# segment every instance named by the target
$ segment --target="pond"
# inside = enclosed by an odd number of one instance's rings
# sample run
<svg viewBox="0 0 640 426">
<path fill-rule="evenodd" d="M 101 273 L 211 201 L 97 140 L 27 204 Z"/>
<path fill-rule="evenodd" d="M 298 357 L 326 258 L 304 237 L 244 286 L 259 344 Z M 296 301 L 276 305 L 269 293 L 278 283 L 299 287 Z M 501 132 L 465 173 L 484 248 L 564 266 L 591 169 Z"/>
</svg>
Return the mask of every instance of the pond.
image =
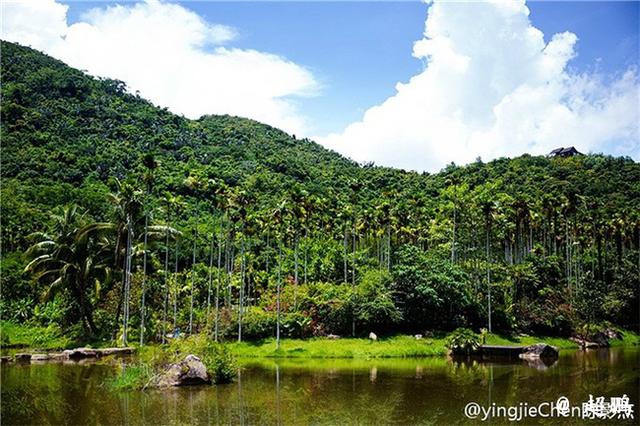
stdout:
<svg viewBox="0 0 640 426">
<path fill-rule="evenodd" d="M 240 373 L 235 383 L 228 385 L 144 391 L 112 392 L 103 383 L 127 367 L 120 361 L 104 364 L 3 364 L 1 368 L 2 424 L 355 424 L 446 424 L 475 423 L 464 416 L 464 407 L 472 401 L 488 408 L 492 404 L 514 406 L 524 402 L 534 405 L 566 396 L 573 405 L 579 405 L 593 396 L 617 397 L 626 394 L 634 406 L 635 420 L 615 420 L 610 424 L 637 424 L 640 381 L 640 350 L 636 348 L 613 348 L 608 350 L 580 351 L 563 351 L 558 361 L 551 366 L 529 365 L 523 361 L 486 363 L 435 358 L 404 360 L 246 360 L 241 363 Z M 546 423 L 538 418 L 525 418 L 521 424 Z M 584 424 L 583 419 L 564 419 L 563 423 Z M 490 423 L 507 423 L 506 418 L 494 419 Z M 557 419 L 546 419 L 548 424 L 558 424 Z"/>
</svg>

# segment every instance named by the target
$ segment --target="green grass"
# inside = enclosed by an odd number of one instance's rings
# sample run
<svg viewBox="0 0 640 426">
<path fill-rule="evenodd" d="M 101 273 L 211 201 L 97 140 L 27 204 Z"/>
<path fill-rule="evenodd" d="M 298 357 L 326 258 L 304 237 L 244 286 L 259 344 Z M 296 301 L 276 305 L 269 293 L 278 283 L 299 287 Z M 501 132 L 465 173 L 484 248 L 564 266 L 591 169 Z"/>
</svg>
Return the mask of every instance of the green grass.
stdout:
<svg viewBox="0 0 640 426">
<path fill-rule="evenodd" d="M 445 336 L 417 340 L 412 336 L 399 335 L 373 341 L 361 338 L 343 338 L 335 340 L 331 340 L 324 338 L 315 338 L 303 340 L 297 339 L 282 339 L 280 350 L 276 350 L 275 339 L 267 339 L 258 341 L 227 344 L 233 354 L 240 358 L 351 358 L 358 359 L 381 358 L 410 358 L 434 356 L 441 356 L 447 353 Z M 493 334 L 487 336 L 486 343 L 491 345 L 522 346 L 531 345 L 537 343 L 545 343 L 561 349 L 577 349 L 578 345 L 567 338 L 558 337 L 528 336 L 511 337 Z M 611 346 L 631 346 L 640 344 L 640 336 L 632 332 L 623 332 L 623 340 L 611 340 Z"/>
<path fill-rule="evenodd" d="M 574 342 L 566 338 L 558 337 L 528 336 L 510 337 L 493 334 L 487 336 L 486 343 L 488 345 L 520 346 L 526 346 L 538 343 L 544 343 L 555 347 L 559 349 L 577 349 L 579 346 Z"/>
<path fill-rule="evenodd" d="M 33 349 L 53 350 L 69 348 L 77 342 L 64 335 L 62 331 L 56 325 L 50 325 L 46 327 L 20 324 L 16 324 L 8 321 L 0 321 L 0 331 L 2 346 L 4 348 L 19 348 L 23 347 Z"/>
<path fill-rule="evenodd" d="M 295 358 L 356 358 L 360 359 L 375 358 L 409 358 L 446 355 L 445 338 L 438 338 L 417 340 L 412 336 L 394 336 L 373 341 L 361 338 L 343 338 L 335 340 L 331 340 L 324 338 L 315 338 L 303 340 L 295 339 L 282 339 L 280 350 L 276 350 L 275 339 L 269 339 L 253 342 L 229 343 L 228 346 L 234 355 L 241 358 L 270 357 Z"/>
<path fill-rule="evenodd" d="M 107 384 L 112 390 L 126 390 L 143 389 L 151 380 L 154 371 L 152 367 L 141 363 L 140 364 L 128 365 L 123 366 L 121 373 L 108 381 Z"/>
<path fill-rule="evenodd" d="M 640 334 L 630 331 L 621 331 L 622 339 L 618 340 L 609 340 L 611 346 L 640 346 Z"/>
</svg>

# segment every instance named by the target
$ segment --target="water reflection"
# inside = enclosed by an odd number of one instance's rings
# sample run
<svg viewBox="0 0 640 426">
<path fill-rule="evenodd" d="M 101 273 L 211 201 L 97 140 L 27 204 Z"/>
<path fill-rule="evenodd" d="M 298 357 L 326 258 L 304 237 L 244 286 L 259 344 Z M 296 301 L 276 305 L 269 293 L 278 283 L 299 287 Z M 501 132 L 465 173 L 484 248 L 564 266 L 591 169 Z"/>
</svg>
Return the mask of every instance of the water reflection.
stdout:
<svg viewBox="0 0 640 426">
<path fill-rule="evenodd" d="M 562 353 L 560 359 L 552 365 L 530 365 L 524 361 L 488 363 L 470 359 L 460 360 L 433 358 L 414 360 L 246 360 L 234 385 L 113 393 L 103 386 L 104 381 L 122 369 L 119 365 L 74 364 L 2 365 L 2 424 L 141 424 L 330 424 L 466 424 L 462 409 L 468 402 L 475 401 L 483 405 L 498 404 L 516 405 L 520 402 L 539 403 L 565 396 L 578 404 L 590 395 L 621 396 L 626 393 L 637 408 L 640 383 L 640 353 L 638 349 L 616 348 L 612 350 Z"/>
</svg>

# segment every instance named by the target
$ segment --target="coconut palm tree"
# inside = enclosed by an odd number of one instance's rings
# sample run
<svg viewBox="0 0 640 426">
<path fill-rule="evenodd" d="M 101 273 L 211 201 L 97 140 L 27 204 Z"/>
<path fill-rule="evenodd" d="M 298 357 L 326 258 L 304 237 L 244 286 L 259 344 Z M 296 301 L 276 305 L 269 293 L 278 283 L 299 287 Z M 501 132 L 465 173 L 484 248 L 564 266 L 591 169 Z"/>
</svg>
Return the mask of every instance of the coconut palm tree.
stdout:
<svg viewBox="0 0 640 426">
<path fill-rule="evenodd" d="M 62 208 L 51 216 L 54 221 L 53 234 L 35 233 L 30 236 L 38 240 L 25 253 L 32 258 L 25 268 L 25 272 L 31 273 L 37 281 L 49 284 L 45 296 L 50 297 L 61 291 L 67 291 L 78 304 L 83 322 L 92 335 L 96 335 L 98 331 L 93 318 L 93 304 L 92 299 L 99 294 L 100 284 L 110 279 L 110 269 L 107 265 L 108 253 L 108 242 L 97 235 L 87 232 L 88 226 L 85 222 L 84 216 L 74 204 Z"/>
</svg>

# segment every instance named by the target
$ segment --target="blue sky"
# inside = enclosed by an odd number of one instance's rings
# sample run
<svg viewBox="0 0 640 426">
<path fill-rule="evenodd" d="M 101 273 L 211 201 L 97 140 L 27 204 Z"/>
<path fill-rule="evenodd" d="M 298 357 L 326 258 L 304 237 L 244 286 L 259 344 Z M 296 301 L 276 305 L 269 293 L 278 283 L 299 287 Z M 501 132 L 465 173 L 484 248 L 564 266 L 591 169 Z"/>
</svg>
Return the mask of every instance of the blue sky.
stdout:
<svg viewBox="0 0 640 426">
<path fill-rule="evenodd" d="M 423 32 L 428 5 L 418 1 L 378 2 L 317 2 L 300 1 L 290 2 L 250 2 L 188 1 L 179 3 L 199 14 L 210 22 L 232 26 L 240 33 L 229 45 L 234 47 L 255 49 L 280 55 L 311 70 L 322 85 L 319 96 L 308 98 L 298 98 L 294 101 L 309 119 L 312 134 L 325 134 L 339 131 L 348 124 L 360 118 L 366 109 L 383 101 L 394 93 L 396 83 L 406 81 L 422 69 L 423 63 L 410 55 L 414 41 L 420 39 Z M 570 31 L 578 36 L 577 55 L 569 64 L 575 71 L 597 71 L 606 75 L 617 75 L 638 62 L 639 43 L 638 32 L 640 3 L 635 1 L 579 2 L 537 1 L 528 3 L 531 22 L 548 36 L 559 32 Z M 76 22 L 86 10 L 123 2 L 68 2 L 70 23 Z"/>
<path fill-rule="evenodd" d="M 32 46 L 92 75 L 119 79 L 153 103 L 193 119 L 206 114 L 228 114 L 251 118 L 280 128 L 301 137 L 308 137 L 355 160 L 415 170 L 437 171 L 450 162 L 464 164 L 476 160 L 530 154 L 545 154 L 559 146 L 575 146 L 580 151 L 640 158 L 639 2 L 574 2 L 507 0 L 486 2 L 435 0 L 428 4 L 416 1 L 376 2 L 350 1 L 235 2 L 147 0 L 143 2 L 93 2 L 54 0 L 19 0 L 2 3 L 2 38 Z"/>
</svg>

